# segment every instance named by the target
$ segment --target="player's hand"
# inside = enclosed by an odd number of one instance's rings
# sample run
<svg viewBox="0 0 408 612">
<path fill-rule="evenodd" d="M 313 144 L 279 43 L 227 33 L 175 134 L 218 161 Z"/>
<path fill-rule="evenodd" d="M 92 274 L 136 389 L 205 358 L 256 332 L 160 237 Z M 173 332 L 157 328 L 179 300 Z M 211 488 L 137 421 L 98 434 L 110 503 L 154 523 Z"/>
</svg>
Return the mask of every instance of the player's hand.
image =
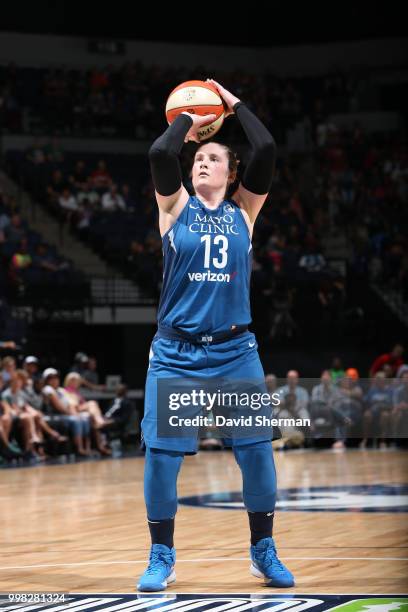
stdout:
<svg viewBox="0 0 408 612">
<path fill-rule="evenodd" d="M 187 133 L 185 138 L 185 142 L 193 141 L 199 143 L 200 141 L 197 132 L 203 125 L 212 123 L 216 118 L 216 114 L 200 115 L 194 114 L 183 111 L 182 115 L 185 114 L 191 118 L 193 122 L 193 124 L 190 129 Z"/>
<path fill-rule="evenodd" d="M 207 82 L 211 84 L 216 87 L 220 96 L 224 102 L 226 109 L 225 113 L 225 117 L 234 114 L 233 106 L 241 100 L 235 96 L 216 81 L 212 79 L 207 79 Z"/>
</svg>

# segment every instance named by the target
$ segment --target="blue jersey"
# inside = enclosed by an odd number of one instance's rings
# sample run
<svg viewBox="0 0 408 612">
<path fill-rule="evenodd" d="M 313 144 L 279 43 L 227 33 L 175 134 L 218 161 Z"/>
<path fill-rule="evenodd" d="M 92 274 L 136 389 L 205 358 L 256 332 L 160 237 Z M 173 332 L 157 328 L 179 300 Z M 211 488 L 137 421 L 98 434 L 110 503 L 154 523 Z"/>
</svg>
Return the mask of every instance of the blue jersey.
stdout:
<svg viewBox="0 0 408 612">
<path fill-rule="evenodd" d="M 248 228 L 241 211 L 235 202 L 224 200 L 215 210 L 210 210 L 195 196 L 191 196 L 176 222 L 163 237 L 163 285 L 158 314 L 159 324 L 179 329 L 190 334 L 225 332 L 236 325 L 246 325 L 250 323 L 250 278 L 252 263 L 252 247 Z"/>
</svg>

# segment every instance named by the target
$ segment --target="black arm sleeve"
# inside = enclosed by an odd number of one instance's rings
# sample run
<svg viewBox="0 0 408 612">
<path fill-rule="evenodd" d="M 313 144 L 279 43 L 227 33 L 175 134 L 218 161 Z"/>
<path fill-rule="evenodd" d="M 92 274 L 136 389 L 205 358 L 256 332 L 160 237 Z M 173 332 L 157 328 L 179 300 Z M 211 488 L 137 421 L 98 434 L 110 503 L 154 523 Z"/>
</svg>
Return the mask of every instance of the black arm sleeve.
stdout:
<svg viewBox="0 0 408 612">
<path fill-rule="evenodd" d="M 178 157 L 184 142 L 184 139 L 193 122 L 191 118 L 184 114 L 180 114 L 167 129 L 152 145 L 149 151 L 149 158 L 154 186 L 156 190 L 160 195 L 167 196 L 174 194 L 180 189 L 182 182 L 182 175 Z"/>
<path fill-rule="evenodd" d="M 249 109 L 245 104 L 240 101 L 235 104 L 233 108 L 236 116 L 242 127 L 251 145 L 252 149 L 250 158 L 248 162 L 241 181 L 245 188 L 255 194 L 262 195 L 268 192 L 271 186 L 275 169 L 276 151 L 276 144 L 271 134 L 263 124 Z"/>
</svg>

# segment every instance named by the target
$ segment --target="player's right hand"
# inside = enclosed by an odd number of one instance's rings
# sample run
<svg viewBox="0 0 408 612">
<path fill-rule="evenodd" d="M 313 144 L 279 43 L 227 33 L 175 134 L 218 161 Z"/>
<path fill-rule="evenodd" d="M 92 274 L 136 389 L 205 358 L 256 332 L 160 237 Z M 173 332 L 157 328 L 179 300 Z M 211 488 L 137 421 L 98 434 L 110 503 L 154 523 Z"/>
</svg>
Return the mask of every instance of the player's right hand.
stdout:
<svg viewBox="0 0 408 612">
<path fill-rule="evenodd" d="M 216 118 L 215 114 L 200 115 L 189 113 L 184 111 L 182 112 L 192 118 L 193 124 L 190 129 L 187 133 L 185 138 L 185 142 L 193 141 L 199 143 L 200 141 L 197 134 L 199 128 L 206 124 L 213 122 Z"/>
</svg>

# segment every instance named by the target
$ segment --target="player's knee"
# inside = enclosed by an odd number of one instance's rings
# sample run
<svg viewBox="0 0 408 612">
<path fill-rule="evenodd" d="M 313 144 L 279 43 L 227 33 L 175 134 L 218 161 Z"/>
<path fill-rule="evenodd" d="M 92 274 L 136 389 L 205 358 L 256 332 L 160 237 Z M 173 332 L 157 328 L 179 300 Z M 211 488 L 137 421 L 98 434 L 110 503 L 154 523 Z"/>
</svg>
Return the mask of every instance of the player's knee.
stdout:
<svg viewBox="0 0 408 612">
<path fill-rule="evenodd" d="M 243 498 L 246 509 L 256 512 L 270 511 L 275 507 L 276 499 L 276 475 L 271 444 L 269 441 L 244 446 L 234 447 L 234 454 L 243 474 Z"/>
<path fill-rule="evenodd" d="M 148 517 L 153 520 L 161 520 L 174 517 L 177 509 L 177 476 L 185 453 L 174 451 L 164 451 L 160 449 L 154 449 L 146 448 L 144 484 L 146 504 Z"/>
</svg>

